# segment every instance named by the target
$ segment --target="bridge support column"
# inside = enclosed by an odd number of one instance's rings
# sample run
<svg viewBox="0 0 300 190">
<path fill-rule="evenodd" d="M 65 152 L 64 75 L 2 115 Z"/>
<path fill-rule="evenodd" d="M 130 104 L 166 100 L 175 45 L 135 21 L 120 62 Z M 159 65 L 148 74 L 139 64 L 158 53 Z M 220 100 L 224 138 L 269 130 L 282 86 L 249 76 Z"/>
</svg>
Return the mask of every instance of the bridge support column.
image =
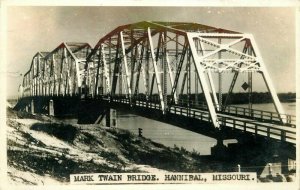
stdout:
<svg viewBox="0 0 300 190">
<path fill-rule="evenodd" d="M 214 147 L 211 148 L 211 155 L 217 159 L 223 160 L 228 158 L 228 149 L 223 143 L 223 138 L 221 132 L 222 131 L 217 129 L 216 132 L 217 134 L 218 132 L 217 143 Z"/>
<path fill-rule="evenodd" d="M 31 100 L 30 108 L 31 112 L 31 114 L 34 114 L 35 112 L 34 100 Z"/>
<path fill-rule="evenodd" d="M 290 148 L 286 145 L 282 143 L 279 146 L 279 160 L 281 164 L 281 173 L 284 174 L 289 174 L 291 169 L 293 168 L 290 163 L 290 161 L 295 160 L 296 156 L 294 152 L 295 151 L 289 151 Z"/>
<path fill-rule="evenodd" d="M 106 126 L 109 127 L 117 127 L 117 114 L 115 109 L 108 108 L 107 112 L 106 113 Z"/>
<path fill-rule="evenodd" d="M 29 107 L 26 103 L 25 110 L 27 113 L 29 111 Z"/>
<path fill-rule="evenodd" d="M 53 100 L 49 100 L 48 111 L 49 111 L 48 115 L 49 113 L 49 116 L 54 116 L 54 101 Z"/>
<path fill-rule="evenodd" d="M 289 172 L 289 161 L 288 157 L 287 157 L 283 155 L 281 155 L 281 160 L 280 158 L 281 166 L 281 173 L 284 174 L 288 174 Z"/>
<path fill-rule="evenodd" d="M 110 120 L 111 122 L 110 115 L 111 117 L 110 113 L 110 109 L 109 108 L 106 112 L 106 119 L 105 117 L 106 121 L 106 127 L 111 127 L 111 125 L 109 124 L 111 124 Z"/>
</svg>

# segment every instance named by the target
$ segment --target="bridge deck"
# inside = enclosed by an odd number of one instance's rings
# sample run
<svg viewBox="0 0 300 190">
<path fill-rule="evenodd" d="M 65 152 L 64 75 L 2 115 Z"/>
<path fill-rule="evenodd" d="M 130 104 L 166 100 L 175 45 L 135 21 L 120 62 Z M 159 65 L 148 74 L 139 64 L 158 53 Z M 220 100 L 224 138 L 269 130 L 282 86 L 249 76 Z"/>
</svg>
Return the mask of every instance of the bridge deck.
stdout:
<svg viewBox="0 0 300 190">
<path fill-rule="evenodd" d="M 229 115 L 225 113 L 218 113 L 217 115 L 219 123 L 224 127 L 230 128 L 233 130 L 239 130 L 245 132 L 251 133 L 256 136 L 256 135 L 283 141 L 291 143 L 296 145 L 296 129 L 294 125 L 290 126 L 277 124 L 254 120 L 255 119 L 244 118 L 239 116 Z M 194 108 L 189 108 L 181 106 L 173 106 L 169 108 L 169 113 L 187 117 L 198 119 L 201 121 L 211 122 L 211 118 L 208 111 Z M 135 101 L 132 105 L 140 107 L 145 107 L 158 110 L 160 109 L 160 105 L 156 103 L 149 103 L 142 101 Z M 126 104 L 130 104 L 128 99 L 114 99 L 113 102 Z"/>
</svg>

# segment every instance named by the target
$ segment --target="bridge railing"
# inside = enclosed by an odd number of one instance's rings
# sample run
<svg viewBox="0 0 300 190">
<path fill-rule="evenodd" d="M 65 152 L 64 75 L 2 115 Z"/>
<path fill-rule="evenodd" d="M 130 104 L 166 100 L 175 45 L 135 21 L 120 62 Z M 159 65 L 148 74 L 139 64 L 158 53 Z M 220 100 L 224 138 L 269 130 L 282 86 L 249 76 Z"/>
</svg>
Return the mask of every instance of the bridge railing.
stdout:
<svg viewBox="0 0 300 190">
<path fill-rule="evenodd" d="M 296 132 L 294 127 L 288 126 L 280 126 L 268 123 L 260 123 L 256 121 L 250 121 L 246 119 L 220 115 L 219 114 L 218 119 L 221 126 L 227 128 L 225 129 L 237 130 L 241 132 L 247 133 L 251 133 L 256 136 L 263 136 L 269 139 L 271 138 L 273 139 L 280 140 L 285 142 L 296 143 Z M 169 113 L 186 117 L 191 118 L 197 119 L 201 121 L 211 122 L 211 118 L 209 112 L 203 110 L 195 109 L 191 109 L 187 107 L 179 106 L 170 106 L 169 109 Z M 148 102 L 141 100 L 136 100 L 132 102 L 135 106 L 151 108 L 152 109 L 160 110 L 161 108 L 159 103 Z M 130 105 L 130 100 L 125 97 L 116 97 L 111 100 L 114 102 Z"/>
<path fill-rule="evenodd" d="M 276 123 L 281 123 L 281 119 L 285 120 L 285 124 L 287 124 L 293 127 L 296 127 L 296 116 L 287 114 L 278 114 L 277 112 L 273 112 L 255 109 L 243 108 L 245 107 L 232 106 L 228 105 L 230 106 L 222 106 L 221 111 L 216 111 L 220 113 L 225 113 L 229 114 L 248 118 L 253 119 L 264 121 L 268 121 Z M 203 102 L 199 102 L 182 100 L 178 100 L 178 101 L 177 105 L 191 107 L 189 108 L 194 108 L 204 110 L 208 110 L 208 109 L 207 105 Z M 217 107 L 216 104 L 215 107 Z"/>
<path fill-rule="evenodd" d="M 218 116 L 219 123 L 221 124 L 221 127 L 228 127 L 232 129 L 233 130 L 238 130 L 245 133 L 251 133 L 255 135 L 256 136 L 264 136 L 269 139 L 271 138 L 287 142 L 295 143 L 296 141 L 296 131 L 291 127 L 286 126 L 285 128 L 278 126 L 268 124 L 264 124 L 255 122 L 250 122 L 246 120 L 240 119 L 224 116 Z M 198 110 L 190 110 L 184 107 L 177 107 L 175 106 L 170 108 L 171 113 L 179 115 L 193 118 L 208 122 L 212 121 L 210 115 L 206 112 Z"/>
<path fill-rule="evenodd" d="M 244 132 L 248 132 L 252 133 L 256 136 L 260 135 L 263 136 L 267 137 L 269 139 L 271 138 L 283 141 L 294 143 L 296 143 L 296 131 L 289 127 L 282 128 L 281 126 L 277 126 L 264 124 L 259 124 L 255 122 L 250 122 L 243 120 L 234 118 L 234 119 L 229 117 L 223 116 L 218 117 L 218 118 L 222 126 L 230 127 L 233 130 L 240 130 Z"/>
<path fill-rule="evenodd" d="M 245 116 L 251 118 L 262 120 L 262 121 L 281 122 L 281 119 L 285 120 L 285 123 L 295 127 L 296 119 L 297 118 L 293 115 L 285 114 L 279 114 L 275 112 L 266 111 L 262 110 L 252 109 L 234 106 L 225 106 L 227 107 L 222 107 L 222 112 L 229 113 L 227 114 L 232 114 L 241 116 Z"/>
<path fill-rule="evenodd" d="M 150 100 L 148 101 L 135 99 L 130 102 L 130 100 L 124 96 L 114 96 L 112 99 L 113 102 L 116 102 L 124 104 L 129 104 L 131 103 L 135 105 L 135 106 L 144 107 L 150 108 L 153 109 L 161 110 L 161 106 L 158 101 L 157 103 L 155 100 L 150 101 L 152 100 Z"/>
<path fill-rule="evenodd" d="M 208 112 L 197 110 L 191 110 L 184 107 L 182 107 L 172 106 L 172 108 L 171 106 L 169 110 L 170 112 L 170 113 L 179 115 L 183 116 L 190 117 L 194 118 L 199 119 L 202 121 L 205 121 L 210 122 L 211 120 L 211 118 Z"/>
</svg>

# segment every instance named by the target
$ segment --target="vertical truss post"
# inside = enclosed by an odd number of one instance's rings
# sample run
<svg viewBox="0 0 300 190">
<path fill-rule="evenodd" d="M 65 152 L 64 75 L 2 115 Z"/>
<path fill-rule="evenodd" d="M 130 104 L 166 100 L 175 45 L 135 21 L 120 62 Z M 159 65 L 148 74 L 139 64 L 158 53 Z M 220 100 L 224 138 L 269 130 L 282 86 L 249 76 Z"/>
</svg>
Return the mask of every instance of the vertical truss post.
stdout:
<svg viewBox="0 0 300 190">
<path fill-rule="evenodd" d="M 121 43 L 123 58 L 123 60 L 125 68 L 126 83 L 127 87 L 127 91 L 130 102 L 131 102 L 131 94 L 130 79 L 128 67 L 127 61 L 127 57 L 125 51 L 125 47 L 123 35 L 123 34 L 122 30 L 120 33 L 121 39 Z"/>
<path fill-rule="evenodd" d="M 222 107 L 222 73 L 220 70 L 218 74 L 219 84 L 218 82 L 219 86 L 219 91 L 218 89 L 219 97 L 219 107 L 218 105 L 219 109 L 218 108 L 219 112 Z M 221 51 L 221 47 L 220 50 L 218 53 L 218 59 L 220 60 L 222 56 Z M 218 39 L 218 45 L 219 43 L 220 47 L 222 42 L 220 36 Z M 218 66 L 220 67 L 221 62 L 220 64 L 219 62 Z"/>
<path fill-rule="evenodd" d="M 108 76 L 107 81 L 109 88 L 111 84 L 110 85 L 110 80 L 112 80 L 112 75 L 111 66 L 112 68 L 111 64 L 112 60 L 111 62 L 111 38 L 109 38 L 109 43 L 108 47 L 109 45 L 108 49 L 109 47 L 108 52 L 109 53 L 108 60 Z M 111 93 L 108 89 L 107 94 L 111 94 Z M 105 56 L 104 59 L 105 61 Z M 110 90 L 112 89 L 111 87 Z"/>
<path fill-rule="evenodd" d="M 175 39 L 176 45 L 176 55 L 175 53 L 176 62 L 177 64 L 178 57 L 178 35 L 177 33 L 175 38 L 177 39 Z M 177 66 L 176 64 L 176 69 L 177 67 Z"/>
<path fill-rule="evenodd" d="M 164 114 L 165 112 L 165 107 L 163 98 L 162 91 L 161 83 L 159 75 L 156 61 L 154 51 L 152 39 L 150 28 L 149 26 L 148 29 L 148 37 L 150 48 L 152 60 L 155 73 L 155 75 L 157 86 L 159 96 L 160 100 L 161 108 L 163 112 Z"/>
<path fill-rule="evenodd" d="M 73 79 L 73 83 L 72 92 L 75 96 L 76 94 L 76 90 L 78 90 L 78 88 L 76 88 L 77 80 L 78 80 L 77 75 L 77 69 L 76 62 L 71 59 L 71 65 L 75 64 L 74 65 L 75 69 L 74 68 Z"/>
<path fill-rule="evenodd" d="M 147 86 L 145 78 L 145 71 L 143 67 L 142 66 L 143 59 L 144 49 L 144 45 L 142 45 L 139 59 L 137 68 L 137 72 L 136 81 L 135 90 L 134 94 L 137 96 L 139 91 L 139 87 L 140 73 L 142 69 L 144 80 L 144 84 L 145 88 Z"/>
<path fill-rule="evenodd" d="M 249 110 L 252 110 L 252 88 L 253 90 L 252 83 L 253 85 L 252 78 L 252 72 L 249 72 L 248 75 L 248 82 L 249 86 L 248 90 L 249 106 Z M 248 53 L 250 55 L 252 55 L 252 50 L 253 49 L 249 48 Z"/>
<path fill-rule="evenodd" d="M 219 105 L 218 107 L 219 109 L 218 108 L 219 112 L 221 107 L 222 109 L 222 72 L 219 71 L 218 75 L 218 79 L 219 83 L 218 81 L 219 87 L 218 93 L 219 97 Z"/>
<path fill-rule="evenodd" d="M 272 81 L 266 68 L 257 45 L 256 42 L 251 34 L 249 34 L 249 39 L 251 40 L 252 46 L 257 57 L 258 61 L 260 64 L 260 68 L 262 72 L 262 75 L 266 84 L 267 87 L 272 96 L 273 101 L 277 112 L 280 116 L 282 122 L 285 123 L 286 123 L 286 118 L 281 114 L 284 114 L 285 113 L 281 104 L 278 97 L 274 87 Z"/>
<path fill-rule="evenodd" d="M 96 52 L 95 50 L 95 58 L 97 57 L 98 62 L 94 61 L 93 64 L 95 65 L 97 62 L 96 75 L 95 77 L 94 75 L 95 80 L 94 81 L 94 91 L 95 97 L 96 99 L 98 95 L 103 95 L 103 94 L 105 91 L 105 87 L 104 82 L 105 84 L 104 67 L 102 57 L 102 49 L 103 45 L 102 43 Z"/>
<path fill-rule="evenodd" d="M 110 92 L 110 66 L 111 68 L 110 64 L 111 63 L 107 64 L 106 60 L 104 47 L 102 45 L 101 50 L 102 53 L 101 54 L 102 65 L 104 73 L 105 84 L 106 88 L 106 93 L 109 94 Z"/>
<path fill-rule="evenodd" d="M 190 105 L 191 107 L 190 103 L 191 89 L 191 50 L 188 51 L 187 64 L 187 72 L 186 70 L 187 74 L 187 101 L 188 111 L 187 113 L 189 117 L 190 114 Z"/>
<path fill-rule="evenodd" d="M 130 85 L 131 91 L 133 91 L 133 87 L 134 73 L 135 66 L 136 62 L 135 62 L 136 60 L 137 46 L 134 48 L 133 46 L 132 49 L 130 52 L 130 66 L 131 64 L 130 71 Z M 133 34 L 133 30 L 130 30 L 130 47 L 134 42 Z"/>
<path fill-rule="evenodd" d="M 252 80 L 252 72 L 249 72 L 248 75 L 248 82 L 249 86 L 248 91 L 249 95 L 248 93 L 249 104 L 249 108 L 251 111 L 252 107 L 252 83 L 253 85 Z"/>
<path fill-rule="evenodd" d="M 122 71 L 123 73 L 122 69 L 123 69 L 121 62 L 121 58 L 120 57 L 119 64 L 119 71 L 118 76 L 119 74 L 119 94 L 120 96 L 124 93 L 122 91 L 123 85 L 123 75 Z"/>
<path fill-rule="evenodd" d="M 148 103 L 149 99 L 149 73 L 150 75 L 149 70 L 150 72 L 149 67 L 150 62 L 149 61 L 150 57 L 149 46 L 149 42 L 145 41 L 146 49 L 146 57 L 145 72 L 146 70 L 145 75 L 145 82 L 146 80 L 145 84 L 146 83 L 145 87 L 145 91 L 147 103 Z"/>
<path fill-rule="evenodd" d="M 61 65 L 62 63 L 61 70 L 61 81 L 62 79 L 61 84 L 63 89 L 61 89 L 63 96 L 65 95 L 65 87 L 66 89 L 64 78 L 64 73 L 65 75 L 64 71 L 67 67 L 66 66 L 66 61 L 65 63 L 66 59 L 66 50 L 67 49 L 63 48 L 63 56 L 62 61 Z"/>
<path fill-rule="evenodd" d="M 70 79 L 69 74 L 69 70 L 70 68 L 68 59 L 67 55 L 67 51 L 64 51 L 65 63 L 67 68 L 65 80 L 66 80 L 65 85 L 65 89 L 64 94 L 69 94 L 69 77 Z"/>
<path fill-rule="evenodd" d="M 69 87 L 68 82 L 69 76 L 67 72 L 66 74 L 65 87 L 64 91 L 64 95 L 69 95 L 69 90 L 68 89 Z"/>
<path fill-rule="evenodd" d="M 213 102 L 211 98 L 208 86 L 204 75 L 205 71 L 203 67 L 202 69 L 201 63 L 200 65 L 201 60 L 197 54 L 194 43 L 192 34 L 188 33 L 187 34 L 190 48 L 192 52 L 192 54 L 194 61 L 195 67 L 197 71 L 198 76 L 200 80 L 201 85 L 205 96 L 208 107 L 212 122 L 214 126 L 214 127 L 219 129 L 219 123 L 216 112 L 214 107 Z"/>
<path fill-rule="evenodd" d="M 72 62 L 71 64 L 68 58 L 67 61 L 68 66 L 69 64 L 68 69 L 69 67 L 68 74 L 68 78 L 67 76 L 68 82 L 68 94 L 70 94 L 72 96 L 73 91 L 72 93 L 71 79 L 73 67 L 73 66 Z"/>
<path fill-rule="evenodd" d="M 199 94 L 198 89 L 198 79 L 196 70 L 194 70 L 195 85 L 195 105 L 198 105 L 198 92 Z"/>
<path fill-rule="evenodd" d="M 114 69 L 112 79 L 112 85 L 111 96 L 114 96 L 116 92 L 116 88 L 118 77 L 120 77 L 119 74 L 120 65 L 119 54 L 120 39 L 120 35 L 118 35 L 118 37 L 116 49 L 115 61 L 114 65 Z"/>
<path fill-rule="evenodd" d="M 102 51 L 101 53 L 102 47 L 102 44 L 100 47 L 101 49 L 99 49 L 98 60 L 97 68 L 96 77 L 96 82 L 94 92 L 95 95 L 98 95 L 102 93 L 98 91 L 98 87 L 99 75 L 100 69 L 101 59 L 101 55 Z M 96 54 L 97 56 L 97 53 Z"/>
<path fill-rule="evenodd" d="M 52 76 L 53 80 L 52 85 L 52 95 L 55 95 L 55 91 L 57 91 L 56 84 L 57 86 L 57 78 L 55 70 L 56 65 L 55 60 L 54 54 L 55 56 L 54 52 L 52 55 L 52 65 L 53 69 L 52 73 L 53 71 Z"/>
<path fill-rule="evenodd" d="M 91 89 L 92 85 L 92 81 L 91 76 L 92 78 L 91 74 L 91 70 L 89 69 L 86 70 L 87 78 L 85 86 L 85 90 L 86 88 L 85 92 L 87 96 L 89 95 L 89 91 Z M 91 67 L 89 64 L 87 68 Z M 90 89 L 88 90 L 86 89 Z"/>
<path fill-rule="evenodd" d="M 135 66 L 137 61 L 138 53 L 138 46 L 135 47 L 134 56 L 133 54 L 133 50 L 131 54 L 132 54 L 131 57 L 132 55 L 131 60 L 131 78 L 130 83 L 131 91 L 133 91 L 133 95 L 135 95 L 135 91 L 133 83 L 134 81 L 135 76 L 134 78 Z M 140 71 L 138 67 L 138 70 L 137 75 L 139 75 L 139 71 Z M 138 79 L 136 79 L 137 82 Z M 135 77 L 137 78 L 137 76 Z M 138 66 L 139 68 L 139 65 Z"/>
<path fill-rule="evenodd" d="M 145 88 L 147 85 L 147 81 L 148 83 L 147 78 L 148 69 L 147 71 L 145 68 L 146 66 L 141 64 L 140 67 L 142 67 L 138 69 L 140 69 L 139 72 L 143 71 L 142 72 L 143 77 L 143 81 Z M 147 102 L 148 100 L 147 93 L 146 95 L 145 93 L 146 97 Z"/>
<path fill-rule="evenodd" d="M 81 86 L 80 85 L 80 77 L 79 62 L 77 60 L 73 60 L 75 61 L 76 75 L 77 82 L 78 88 L 79 90 Z M 74 92 L 76 90 L 74 87 Z M 80 91 L 79 93 L 81 93 Z M 74 77 L 75 79 L 75 76 Z M 74 84 L 75 86 L 75 83 Z"/>
<path fill-rule="evenodd" d="M 38 69 L 38 62 L 37 58 L 40 56 L 38 55 L 39 56 L 35 58 L 36 62 L 35 60 L 36 68 L 35 79 L 34 83 L 35 81 L 35 96 L 39 95 L 38 94 L 38 85 L 37 84 L 38 80 L 37 82 L 38 72 L 39 72 Z"/>
<path fill-rule="evenodd" d="M 61 57 L 60 70 L 59 74 L 58 89 L 58 94 L 61 95 L 61 92 L 63 76 L 62 75 L 64 67 L 63 68 L 64 62 L 65 48 L 63 48 Z"/>
<path fill-rule="evenodd" d="M 163 34 L 162 32 L 162 44 L 163 42 L 162 46 L 163 50 L 162 49 L 163 55 L 162 59 L 163 75 L 163 79 L 162 77 L 163 85 L 163 98 L 165 107 L 167 107 L 167 101 L 168 103 L 167 96 L 167 40 L 166 42 L 167 38 L 167 33 L 165 30 Z"/>
<path fill-rule="evenodd" d="M 39 81 L 40 75 L 40 65 L 39 67 L 40 61 L 40 55 L 38 55 L 37 64 L 37 75 L 36 79 L 37 91 L 37 96 L 40 96 L 40 79 Z"/>
</svg>

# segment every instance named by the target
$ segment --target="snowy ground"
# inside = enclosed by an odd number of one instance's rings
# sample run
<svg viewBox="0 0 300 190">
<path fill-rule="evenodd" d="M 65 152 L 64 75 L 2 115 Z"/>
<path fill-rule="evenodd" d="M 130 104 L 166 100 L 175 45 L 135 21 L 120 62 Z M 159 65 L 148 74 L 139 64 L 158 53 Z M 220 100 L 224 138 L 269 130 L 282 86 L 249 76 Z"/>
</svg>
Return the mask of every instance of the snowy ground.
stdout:
<svg viewBox="0 0 300 190">
<path fill-rule="evenodd" d="M 151 141 L 142 137 L 138 137 L 124 130 L 107 128 L 99 125 L 70 125 L 66 123 L 62 123 L 43 115 L 32 115 L 25 113 L 15 112 L 11 108 L 7 108 L 7 118 L 8 170 L 9 182 L 12 184 L 29 184 L 33 185 L 56 184 L 68 184 L 69 180 L 69 175 L 73 173 L 94 173 L 117 172 L 147 172 L 180 171 L 188 171 L 201 172 L 204 167 L 199 167 L 200 163 L 199 155 L 196 153 L 190 153 L 183 149 L 172 149 Z"/>
</svg>

